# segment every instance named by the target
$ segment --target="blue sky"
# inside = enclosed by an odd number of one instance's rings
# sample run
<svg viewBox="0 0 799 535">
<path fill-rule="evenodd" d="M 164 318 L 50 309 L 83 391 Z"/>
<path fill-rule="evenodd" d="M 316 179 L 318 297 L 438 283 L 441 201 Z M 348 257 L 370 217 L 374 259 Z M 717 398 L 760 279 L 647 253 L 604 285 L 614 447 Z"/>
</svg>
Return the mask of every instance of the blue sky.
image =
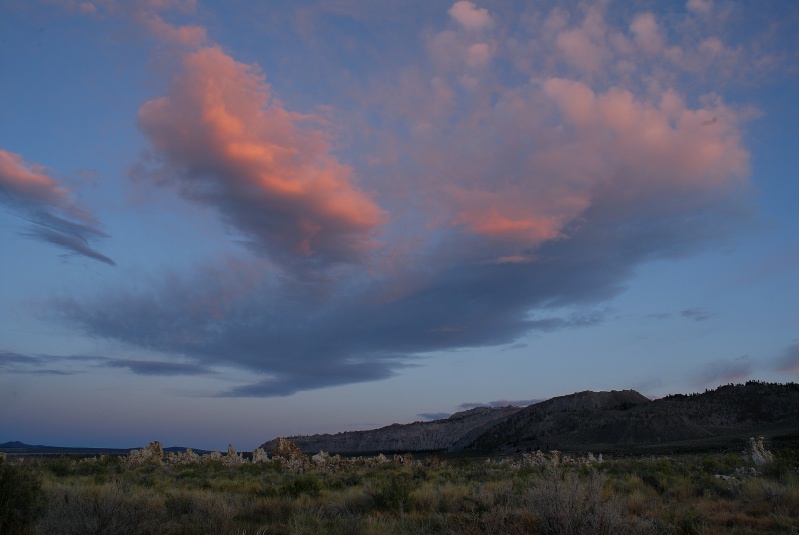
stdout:
<svg viewBox="0 0 799 535">
<path fill-rule="evenodd" d="M 443 415 L 480 404 L 522 403 L 583 390 L 634 389 L 653 397 L 753 379 L 790 382 L 799 376 L 799 185 L 799 106 L 796 101 L 799 7 L 792 1 L 758 3 L 701 0 L 679 2 L 360 2 L 341 0 L 286 2 L 2 0 L 0 4 L 0 377 L 0 441 L 131 448 L 152 441 L 211 449 L 250 449 L 275 436 L 363 429 Z"/>
</svg>

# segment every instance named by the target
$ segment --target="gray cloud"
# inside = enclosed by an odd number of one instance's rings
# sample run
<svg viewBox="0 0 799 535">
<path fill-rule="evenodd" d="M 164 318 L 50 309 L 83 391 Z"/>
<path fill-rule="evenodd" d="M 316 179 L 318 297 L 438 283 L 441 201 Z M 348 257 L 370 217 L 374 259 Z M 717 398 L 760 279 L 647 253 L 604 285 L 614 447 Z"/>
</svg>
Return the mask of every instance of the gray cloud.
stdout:
<svg viewBox="0 0 799 535">
<path fill-rule="evenodd" d="M 99 229 L 96 219 L 75 203 L 68 190 L 64 189 L 59 183 L 47 175 L 45 169 L 40 166 L 25 162 L 22 156 L 0 149 L 0 204 L 30 223 L 28 230 L 21 233 L 26 236 L 59 246 L 70 254 L 87 257 L 111 265 L 115 265 L 114 261 L 92 248 L 90 242 L 96 239 L 108 236 Z"/>
<path fill-rule="evenodd" d="M 740 128 L 746 114 L 718 99 L 694 99 L 690 89 L 679 92 L 679 77 L 651 57 L 665 58 L 666 48 L 642 53 L 629 30 L 629 20 L 609 21 L 600 5 L 589 13 L 578 9 L 557 31 L 545 25 L 546 13 L 528 20 L 540 25 L 533 31 L 497 4 L 491 11 L 495 26 L 485 28 L 492 47 L 447 21 L 418 40 L 419 61 L 366 74 L 380 78 L 349 96 L 354 118 L 337 126 L 348 130 L 357 162 L 374 162 L 357 169 L 339 161 L 324 131 L 277 105 L 257 68 L 237 62 L 214 45 L 180 57 L 181 69 L 165 95 L 141 106 L 138 123 L 157 157 L 156 184 L 174 184 L 185 198 L 214 208 L 222 219 L 246 238 L 260 259 L 210 266 L 189 275 L 167 275 L 145 290 L 111 289 L 98 296 L 55 300 L 56 316 L 91 336 L 192 359 L 198 366 L 233 365 L 258 373 L 251 384 L 234 387 L 220 396 L 285 396 L 301 390 L 388 378 L 427 352 L 510 345 L 526 334 L 587 327 L 606 320 L 607 313 L 590 311 L 623 291 L 638 265 L 652 260 L 678 258 L 713 247 L 739 232 L 751 216 L 741 199 L 749 162 Z M 604 48 L 603 64 L 581 64 L 581 42 Z M 645 87 L 626 75 L 632 66 L 654 80 Z M 710 316 L 705 310 L 688 308 L 682 315 L 698 321 Z M 568 49 L 550 50 L 554 44 L 579 35 Z M 624 64 L 623 73 L 594 72 L 599 65 L 614 69 Z"/>
<path fill-rule="evenodd" d="M 26 355 L 5 350 L 0 350 L 0 370 L 6 373 L 42 375 L 72 375 L 83 372 L 79 370 L 68 369 L 71 362 L 98 362 L 108 360 L 104 357 L 76 355 L 63 356 L 42 354 L 30 355 Z M 60 368 L 55 368 L 51 366 L 63 366 Z"/>
<path fill-rule="evenodd" d="M 204 366 L 218 364 L 239 366 L 263 374 L 262 380 L 222 393 L 226 396 L 282 396 L 301 390 L 386 378 L 414 362 L 418 354 L 434 351 L 507 344 L 527 332 L 577 328 L 602 321 L 603 313 L 573 314 L 561 317 L 554 313 L 565 308 L 597 305 L 622 291 L 636 264 L 651 258 L 688 254 L 697 246 L 715 238 L 713 232 L 697 233 L 693 216 L 639 224 L 607 221 L 604 212 L 586 214 L 595 225 L 585 225 L 568 239 L 546 243 L 536 252 L 541 261 L 526 263 L 482 263 L 480 242 L 470 240 L 473 260 L 456 258 L 447 263 L 444 252 L 434 251 L 416 267 L 396 277 L 373 277 L 356 270 L 331 286 L 330 280 L 297 282 L 275 275 L 267 275 L 257 264 L 232 270 L 223 265 L 207 268 L 187 277 L 166 276 L 161 284 L 139 294 L 116 289 L 94 299 L 63 299 L 54 303 L 58 317 L 92 336 L 119 340 L 145 349 L 186 356 Z"/>
<path fill-rule="evenodd" d="M 12 352 L 5 350 L 0 350 L 0 368 L 7 368 L 22 364 L 23 365 L 35 365 L 40 363 L 41 359 L 30 356 Z"/>
<path fill-rule="evenodd" d="M 704 321 L 716 316 L 716 314 L 708 311 L 703 308 L 691 308 L 680 311 L 682 317 L 690 319 L 694 321 Z"/>
<path fill-rule="evenodd" d="M 118 359 L 108 361 L 104 366 L 118 368 L 126 368 L 138 375 L 165 376 L 188 375 L 204 375 L 214 373 L 212 370 L 194 363 L 185 363 L 161 361 Z"/>
</svg>

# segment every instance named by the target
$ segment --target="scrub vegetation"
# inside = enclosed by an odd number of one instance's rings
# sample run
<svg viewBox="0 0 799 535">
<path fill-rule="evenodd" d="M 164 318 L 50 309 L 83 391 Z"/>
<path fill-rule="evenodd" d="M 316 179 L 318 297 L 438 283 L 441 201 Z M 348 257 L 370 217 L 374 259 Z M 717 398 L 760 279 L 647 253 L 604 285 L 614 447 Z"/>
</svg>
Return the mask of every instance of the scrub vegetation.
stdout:
<svg viewBox="0 0 799 535">
<path fill-rule="evenodd" d="M 799 451 L 791 448 L 775 451 L 771 463 L 756 465 L 738 453 L 606 459 L 602 462 L 577 459 L 570 462 L 529 462 L 536 456 L 440 459 L 436 457 L 398 458 L 379 463 L 359 459 L 336 466 L 311 465 L 294 471 L 278 460 L 232 466 L 219 461 L 173 465 L 150 461 L 133 467 L 120 457 L 7 460 L 0 465 L 0 532 L 4 534 L 94 534 L 117 535 L 162 534 L 309 534 L 332 533 L 365 534 L 712 534 L 799 533 Z"/>
</svg>

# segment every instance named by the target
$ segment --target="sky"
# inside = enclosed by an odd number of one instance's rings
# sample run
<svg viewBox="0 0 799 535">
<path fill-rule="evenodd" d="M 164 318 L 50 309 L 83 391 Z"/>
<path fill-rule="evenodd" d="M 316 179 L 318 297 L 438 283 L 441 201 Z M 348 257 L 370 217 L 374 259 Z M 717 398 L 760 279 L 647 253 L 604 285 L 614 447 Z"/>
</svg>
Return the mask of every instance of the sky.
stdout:
<svg viewBox="0 0 799 535">
<path fill-rule="evenodd" d="M 248 450 L 278 436 L 358 430 L 436 418 L 476 406 L 519 405 L 584 390 L 634 389 L 652 398 L 751 380 L 786 382 L 799 379 L 799 25 L 799 2 L 784 1 L 406 1 L 0 0 L 0 440 L 66 446 L 137 447 L 158 439 L 167 446 Z"/>
</svg>

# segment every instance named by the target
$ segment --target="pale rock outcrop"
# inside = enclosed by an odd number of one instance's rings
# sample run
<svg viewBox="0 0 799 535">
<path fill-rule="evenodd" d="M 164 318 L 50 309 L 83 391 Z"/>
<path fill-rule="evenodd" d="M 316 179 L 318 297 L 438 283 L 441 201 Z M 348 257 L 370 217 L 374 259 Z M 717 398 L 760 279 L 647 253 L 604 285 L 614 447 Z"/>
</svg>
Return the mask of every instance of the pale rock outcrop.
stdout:
<svg viewBox="0 0 799 535">
<path fill-rule="evenodd" d="M 140 450 L 131 450 L 126 459 L 128 464 L 135 465 L 141 464 L 145 462 L 152 462 L 160 464 L 163 462 L 164 453 L 162 444 L 158 441 L 154 441 L 144 448 Z"/>
<path fill-rule="evenodd" d="M 745 453 L 745 457 L 756 465 L 759 466 L 769 463 L 773 461 L 773 454 L 769 451 L 765 449 L 764 442 L 764 437 L 761 436 L 756 439 L 753 437 L 749 439 L 749 448 Z"/>
<path fill-rule="evenodd" d="M 303 453 L 296 444 L 283 438 L 279 438 L 275 440 L 275 445 L 272 453 L 272 457 L 279 460 L 285 466 L 290 469 L 297 471 L 301 471 L 307 468 L 310 464 L 307 457 Z"/>
<path fill-rule="evenodd" d="M 168 452 L 166 455 L 166 463 L 172 465 L 183 465 L 201 462 L 201 456 L 193 452 L 191 448 L 187 448 L 184 452 Z"/>
<path fill-rule="evenodd" d="M 320 449 L 319 453 L 312 456 L 311 459 L 312 462 L 317 465 L 324 465 L 329 464 L 331 460 L 331 456 L 327 453 L 321 450 Z"/>
<path fill-rule="evenodd" d="M 223 461 L 225 465 L 230 466 L 239 466 L 246 463 L 241 454 L 237 453 L 234 447 L 230 443 L 227 449 L 227 455 L 225 456 Z"/>
<path fill-rule="evenodd" d="M 268 462 L 269 460 L 268 456 L 265 450 L 261 448 L 256 448 L 252 453 L 252 462 L 257 464 L 258 463 Z"/>
</svg>

